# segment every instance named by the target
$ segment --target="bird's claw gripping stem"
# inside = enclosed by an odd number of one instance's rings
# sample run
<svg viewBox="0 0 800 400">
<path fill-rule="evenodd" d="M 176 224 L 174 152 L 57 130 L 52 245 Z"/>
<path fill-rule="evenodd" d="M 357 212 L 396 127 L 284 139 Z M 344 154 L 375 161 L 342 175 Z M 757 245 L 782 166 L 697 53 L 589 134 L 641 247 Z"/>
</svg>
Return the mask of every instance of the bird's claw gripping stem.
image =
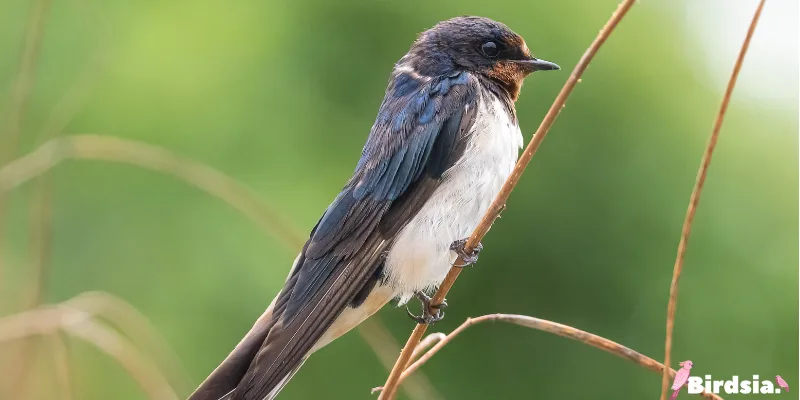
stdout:
<svg viewBox="0 0 800 400">
<path fill-rule="evenodd" d="M 415 295 L 422 305 L 423 310 L 422 315 L 418 316 L 411 313 L 407 307 L 407 312 L 409 316 L 413 320 L 419 324 L 433 324 L 442 320 L 444 316 L 444 312 L 440 311 L 448 306 L 445 300 L 441 304 L 435 305 L 431 305 L 431 297 L 420 291 L 415 293 Z M 431 313 L 431 309 L 435 309 L 435 313 Z"/>
<path fill-rule="evenodd" d="M 479 255 L 483 248 L 483 244 L 479 242 L 477 246 L 473 250 L 471 254 L 467 254 L 465 249 L 465 245 L 469 238 L 464 238 L 466 239 L 456 240 L 450 245 L 450 249 L 458 254 L 463 261 L 463 264 L 458 265 L 454 264 L 455 267 L 461 268 L 472 265 L 478 260 Z"/>
</svg>

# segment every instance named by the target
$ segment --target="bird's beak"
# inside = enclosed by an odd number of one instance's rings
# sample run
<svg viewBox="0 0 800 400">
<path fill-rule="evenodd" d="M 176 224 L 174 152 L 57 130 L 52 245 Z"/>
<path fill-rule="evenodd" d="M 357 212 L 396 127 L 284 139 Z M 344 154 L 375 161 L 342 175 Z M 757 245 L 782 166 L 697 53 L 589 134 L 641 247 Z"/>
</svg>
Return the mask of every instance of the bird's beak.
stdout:
<svg viewBox="0 0 800 400">
<path fill-rule="evenodd" d="M 527 60 L 518 60 L 517 63 L 521 64 L 529 73 L 537 71 L 552 70 L 560 70 L 560 66 L 552 62 L 535 58 L 532 58 Z"/>
</svg>

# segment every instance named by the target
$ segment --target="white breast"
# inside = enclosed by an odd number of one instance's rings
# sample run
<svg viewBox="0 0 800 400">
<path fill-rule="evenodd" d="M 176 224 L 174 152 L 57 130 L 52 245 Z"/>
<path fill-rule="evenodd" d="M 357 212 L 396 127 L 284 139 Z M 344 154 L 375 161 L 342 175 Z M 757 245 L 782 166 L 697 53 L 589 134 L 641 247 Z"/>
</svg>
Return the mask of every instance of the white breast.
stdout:
<svg viewBox="0 0 800 400">
<path fill-rule="evenodd" d="M 469 237 L 514 167 L 523 141 L 519 126 L 511 118 L 503 104 L 490 93 L 481 91 L 475 124 L 471 132 L 469 142 L 462 158 L 442 176 L 444 180 L 421 210 L 400 232 L 388 255 L 385 267 L 391 286 L 403 304 L 417 291 L 428 290 L 439 285 L 457 256 L 449 248 L 453 241 Z"/>
</svg>

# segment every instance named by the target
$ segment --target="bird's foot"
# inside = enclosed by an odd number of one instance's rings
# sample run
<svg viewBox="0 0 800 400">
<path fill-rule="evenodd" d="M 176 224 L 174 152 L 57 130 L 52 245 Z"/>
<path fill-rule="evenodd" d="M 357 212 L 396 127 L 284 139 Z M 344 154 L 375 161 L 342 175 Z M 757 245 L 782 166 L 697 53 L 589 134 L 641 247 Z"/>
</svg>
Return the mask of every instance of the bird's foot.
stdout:
<svg viewBox="0 0 800 400">
<path fill-rule="evenodd" d="M 477 246 L 472 250 L 471 254 L 467 254 L 465 249 L 465 245 L 468 239 L 464 238 L 466 239 L 457 240 L 453 242 L 450 246 L 450 250 L 454 251 L 459 255 L 463 262 L 462 264 L 453 266 L 461 268 L 472 265 L 477 262 L 479 255 L 483 248 L 483 244 L 479 242 Z"/>
<path fill-rule="evenodd" d="M 440 304 L 436 305 L 431 304 L 432 298 L 423 292 L 420 291 L 415 293 L 415 297 L 421 302 L 423 311 L 421 316 L 417 316 L 411 313 L 407 307 L 407 312 L 411 319 L 420 324 L 433 324 L 442 320 L 444 316 L 444 312 L 441 310 L 447 307 L 446 301 L 444 301 Z M 431 309 L 435 310 L 435 314 L 431 312 Z"/>
</svg>

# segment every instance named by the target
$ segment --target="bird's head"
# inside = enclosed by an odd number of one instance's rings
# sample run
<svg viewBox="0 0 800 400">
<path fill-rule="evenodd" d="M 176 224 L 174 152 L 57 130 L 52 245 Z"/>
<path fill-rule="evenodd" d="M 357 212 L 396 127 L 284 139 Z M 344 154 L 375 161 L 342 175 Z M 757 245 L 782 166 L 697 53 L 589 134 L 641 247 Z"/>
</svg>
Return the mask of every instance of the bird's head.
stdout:
<svg viewBox="0 0 800 400">
<path fill-rule="evenodd" d="M 535 71 L 561 69 L 557 64 L 533 57 L 523 38 L 501 23 L 482 17 L 465 16 L 447 20 L 420 34 L 407 55 L 397 63 L 411 68 L 420 75 L 431 76 L 443 75 L 459 71 L 467 71 L 480 74 L 496 82 L 508 92 L 512 99 L 516 100 L 524 78 Z"/>
<path fill-rule="evenodd" d="M 679 365 L 686 368 L 691 369 L 693 365 L 693 364 L 691 360 L 685 360 L 687 361 L 680 362 Z"/>
</svg>

